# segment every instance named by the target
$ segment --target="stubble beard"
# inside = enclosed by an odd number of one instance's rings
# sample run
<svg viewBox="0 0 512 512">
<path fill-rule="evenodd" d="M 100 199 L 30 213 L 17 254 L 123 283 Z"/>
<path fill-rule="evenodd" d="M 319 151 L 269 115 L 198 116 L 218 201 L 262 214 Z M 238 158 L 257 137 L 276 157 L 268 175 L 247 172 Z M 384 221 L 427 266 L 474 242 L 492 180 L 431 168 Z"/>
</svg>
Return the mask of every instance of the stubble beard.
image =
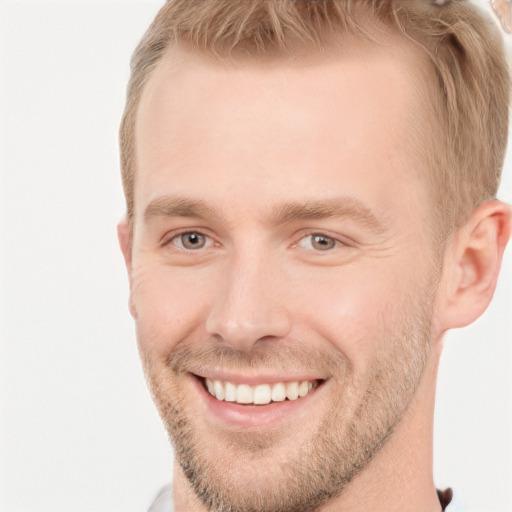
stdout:
<svg viewBox="0 0 512 512">
<path fill-rule="evenodd" d="M 171 354 L 165 364 L 166 376 L 142 353 L 148 383 L 175 451 L 175 456 L 197 497 L 211 512 L 313 512 L 340 496 L 358 474 L 366 467 L 393 432 L 407 408 L 421 378 L 431 347 L 432 300 L 416 301 L 393 326 L 394 333 L 384 334 L 378 345 L 387 349 L 374 366 L 372 375 L 361 381 L 350 375 L 350 368 L 343 356 L 336 360 L 317 353 L 299 351 L 291 347 L 281 350 L 274 345 L 266 352 L 241 353 L 216 345 L 201 348 L 194 352 L 181 351 Z M 283 366 L 304 365 L 309 360 L 313 368 L 331 368 L 333 385 L 338 386 L 332 406 L 311 435 L 295 447 L 294 452 L 275 458 L 280 436 L 249 432 L 235 436 L 228 434 L 218 440 L 219 447 L 212 452 L 211 444 L 200 438 L 197 427 L 197 419 L 187 408 L 187 402 L 178 385 L 180 373 L 205 362 L 227 368 L 265 368 L 265 362 L 271 362 L 272 368 L 276 368 L 276 361 L 281 361 Z M 357 399 L 347 409 L 347 403 L 355 391 Z M 175 378 L 171 382 L 169 371 Z"/>
</svg>

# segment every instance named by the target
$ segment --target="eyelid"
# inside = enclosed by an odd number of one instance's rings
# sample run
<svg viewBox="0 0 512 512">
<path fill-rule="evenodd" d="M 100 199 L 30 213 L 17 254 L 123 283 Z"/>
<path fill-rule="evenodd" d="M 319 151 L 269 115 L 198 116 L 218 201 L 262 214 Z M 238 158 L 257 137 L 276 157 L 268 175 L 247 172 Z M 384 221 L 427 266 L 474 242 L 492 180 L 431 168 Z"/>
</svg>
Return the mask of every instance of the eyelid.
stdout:
<svg viewBox="0 0 512 512">
<path fill-rule="evenodd" d="M 318 233 L 312 233 L 301 238 L 298 243 L 299 246 L 307 250 L 311 250 L 315 252 L 322 253 L 328 253 L 339 247 L 340 241 L 333 237 Z M 329 247 L 319 248 L 314 246 L 316 241 L 315 238 L 322 238 L 330 242 L 334 243 L 334 247 Z"/>
<path fill-rule="evenodd" d="M 302 232 L 298 240 L 292 246 L 298 246 L 302 240 L 308 237 L 316 235 L 316 236 L 320 236 L 334 240 L 336 242 L 336 246 L 344 246 L 349 247 L 357 245 L 355 242 L 346 236 L 341 235 L 332 233 L 326 230 L 318 229 L 310 229 Z M 328 250 L 324 252 L 329 252 Z"/>
<path fill-rule="evenodd" d="M 205 237 L 208 241 L 208 245 L 218 246 L 222 245 L 206 230 L 201 228 L 185 227 L 166 232 L 160 239 L 160 245 L 163 247 L 167 246 L 179 236 L 190 233 L 196 233 Z M 309 229 L 301 233 L 296 242 L 292 243 L 292 247 L 296 247 L 299 246 L 300 242 L 306 238 L 314 235 L 321 236 L 334 240 L 336 242 L 336 246 L 343 246 L 348 247 L 357 245 L 354 241 L 347 237 L 339 234 L 334 234 L 326 230 L 318 229 Z M 181 251 L 188 252 L 194 252 L 191 250 L 182 248 Z"/>
<path fill-rule="evenodd" d="M 160 241 L 160 245 L 163 247 L 170 245 L 172 242 L 174 240 L 180 236 L 186 234 L 194 233 L 203 236 L 211 242 L 211 244 L 216 245 L 214 238 L 204 230 L 199 228 L 188 228 L 182 228 L 170 231 L 163 235 Z M 176 248 L 185 252 L 194 252 L 191 250 L 177 247 L 179 248 Z"/>
</svg>

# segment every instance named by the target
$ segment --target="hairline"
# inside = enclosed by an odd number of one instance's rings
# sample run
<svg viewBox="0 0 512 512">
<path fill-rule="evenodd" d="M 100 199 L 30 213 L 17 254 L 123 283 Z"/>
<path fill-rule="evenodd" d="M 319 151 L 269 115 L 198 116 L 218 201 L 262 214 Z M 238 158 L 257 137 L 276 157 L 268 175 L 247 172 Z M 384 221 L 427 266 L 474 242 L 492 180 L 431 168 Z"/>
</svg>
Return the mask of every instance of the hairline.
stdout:
<svg viewBox="0 0 512 512">
<path fill-rule="evenodd" d="M 424 143 L 424 132 L 433 120 L 434 112 L 429 113 L 428 103 L 436 100 L 436 87 L 429 78 L 434 78 L 435 72 L 423 47 L 415 41 L 393 30 L 387 30 L 387 26 L 381 22 L 382 33 L 379 39 L 355 33 L 341 34 L 339 38 L 335 36 L 324 40 L 325 45 L 319 47 L 308 43 L 300 44 L 291 51 L 280 49 L 269 51 L 256 55 L 241 51 L 227 55 L 219 54 L 197 48 L 185 40 L 178 40 L 170 43 L 150 71 L 146 75 L 133 110 L 133 135 L 134 149 L 133 154 L 132 199 L 135 195 L 136 161 L 136 126 L 144 96 L 148 89 L 149 84 L 161 66 L 170 65 L 176 52 L 182 52 L 198 59 L 201 64 L 218 68 L 223 66 L 230 69 L 248 67 L 256 69 L 260 66 L 274 66 L 299 70 L 318 65 L 341 56 L 347 48 L 347 41 L 350 45 L 349 53 L 353 53 L 355 48 L 374 49 L 385 51 L 391 47 L 407 49 L 412 58 L 412 53 L 423 58 L 422 64 L 413 62 L 409 69 L 412 73 L 416 99 L 415 106 L 415 114 L 420 114 L 417 120 L 408 119 L 414 136 L 407 139 L 417 139 L 418 144 L 409 143 L 409 152 L 416 153 L 413 157 L 416 164 L 428 167 L 427 159 L 424 152 L 428 150 L 429 143 Z M 128 219 L 132 226 L 135 210 L 134 202 L 128 212 Z M 426 173 L 411 169 L 411 172 L 418 172 L 420 179 Z M 425 179 L 425 187 L 429 185 Z"/>
<path fill-rule="evenodd" d="M 444 245 L 449 235 L 461 225 L 474 208 L 486 200 L 495 198 L 503 165 L 508 119 L 503 109 L 509 105 L 510 77 L 503 54 L 503 44 L 488 15 L 469 1 L 446 2 L 439 7 L 431 0 L 395 0 L 382 4 L 377 0 L 365 0 L 357 3 L 350 0 L 338 0 L 324 3 L 334 8 L 325 17 L 327 32 L 341 34 L 357 40 L 372 39 L 374 27 L 383 27 L 390 33 L 403 35 L 425 50 L 435 71 L 436 81 L 431 107 L 437 117 L 435 125 L 426 127 L 418 136 L 430 149 L 430 156 L 421 163 L 433 172 L 426 172 L 435 200 L 433 237 Z M 190 0 L 167 0 L 132 57 L 132 70 L 120 134 L 122 175 L 127 207 L 127 219 L 131 222 L 134 209 L 135 150 L 133 146 L 135 118 L 145 86 L 164 56 L 179 43 L 190 40 L 194 51 L 202 56 L 221 57 L 217 62 L 227 62 L 232 53 L 239 55 L 247 50 L 246 41 L 250 43 L 250 54 L 269 55 L 271 49 L 279 45 L 278 53 L 285 55 L 291 41 L 297 35 L 312 44 L 312 54 L 320 54 L 324 33 L 324 24 L 316 17 L 311 28 L 302 13 L 290 14 L 295 8 L 289 0 L 270 3 L 264 18 L 256 14 L 256 23 L 271 23 L 274 32 L 265 34 L 258 24 L 256 36 L 252 37 L 245 21 L 226 11 L 227 3 Z M 247 7 L 243 14 L 252 16 L 250 26 L 255 27 L 254 13 L 259 0 L 246 0 L 238 3 Z M 235 34 L 228 25 L 220 26 L 227 18 L 240 24 L 240 32 Z M 297 1 L 297 9 L 309 11 L 308 2 Z M 282 9 L 283 18 L 270 19 L 275 9 Z M 365 22 L 360 25 L 361 16 L 353 16 L 356 9 L 364 13 Z M 210 20 L 220 32 L 210 31 Z M 464 128 L 468 114 L 471 130 Z M 298 25 L 285 27 L 290 19 Z M 206 10 L 214 11 L 203 16 L 203 4 Z M 488 83 L 494 83 L 493 91 L 489 91 Z M 235 46 L 241 52 L 230 52 Z M 222 11 L 227 17 L 217 17 Z M 484 149 L 477 152 L 471 146 Z M 472 144 L 467 152 L 464 145 Z"/>
</svg>

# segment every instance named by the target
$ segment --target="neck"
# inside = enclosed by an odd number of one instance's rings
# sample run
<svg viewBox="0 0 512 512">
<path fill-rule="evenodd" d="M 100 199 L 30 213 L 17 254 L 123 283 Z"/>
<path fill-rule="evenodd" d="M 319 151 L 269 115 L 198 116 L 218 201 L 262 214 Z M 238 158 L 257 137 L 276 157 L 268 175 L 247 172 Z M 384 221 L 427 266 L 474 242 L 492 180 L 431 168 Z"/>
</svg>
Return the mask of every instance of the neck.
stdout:
<svg viewBox="0 0 512 512">
<path fill-rule="evenodd" d="M 379 510 L 379 512 L 440 512 L 441 508 L 433 480 L 433 421 L 437 373 L 442 344 L 439 339 L 434 346 L 417 390 L 407 410 L 387 442 L 365 469 L 355 478 L 341 496 L 322 508 L 320 512 L 354 512 L 364 510 Z M 174 506 L 176 512 L 209 512 L 196 497 L 179 465 L 175 461 L 173 486 L 174 490 Z"/>
</svg>

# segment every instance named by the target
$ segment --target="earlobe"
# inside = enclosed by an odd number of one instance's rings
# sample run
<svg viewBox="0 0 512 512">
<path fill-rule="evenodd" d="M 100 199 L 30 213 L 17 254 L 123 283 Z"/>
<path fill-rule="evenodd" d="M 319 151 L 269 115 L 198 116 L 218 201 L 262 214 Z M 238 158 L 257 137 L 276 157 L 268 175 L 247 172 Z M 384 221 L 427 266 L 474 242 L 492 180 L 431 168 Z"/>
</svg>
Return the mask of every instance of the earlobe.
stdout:
<svg viewBox="0 0 512 512">
<path fill-rule="evenodd" d="M 497 200 L 493 200 L 480 205 L 473 213 L 465 224 L 461 226 L 448 245 L 446 252 L 442 291 L 443 295 L 440 299 L 439 311 L 441 316 L 444 330 L 466 326 L 475 321 L 487 308 L 494 294 L 502 260 L 504 250 L 511 234 L 511 210 L 509 206 Z"/>
<path fill-rule="evenodd" d="M 124 218 L 117 224 L 117 232 L 120 248 L 124 258 L 125 264 L 127 270 L 130 288 L 129 305 L 129 311 L 133 318 L 137 318 L 136 309 L 133 301 L 132 286 L 132 229 L 126 218 Z"/>
</svg>

